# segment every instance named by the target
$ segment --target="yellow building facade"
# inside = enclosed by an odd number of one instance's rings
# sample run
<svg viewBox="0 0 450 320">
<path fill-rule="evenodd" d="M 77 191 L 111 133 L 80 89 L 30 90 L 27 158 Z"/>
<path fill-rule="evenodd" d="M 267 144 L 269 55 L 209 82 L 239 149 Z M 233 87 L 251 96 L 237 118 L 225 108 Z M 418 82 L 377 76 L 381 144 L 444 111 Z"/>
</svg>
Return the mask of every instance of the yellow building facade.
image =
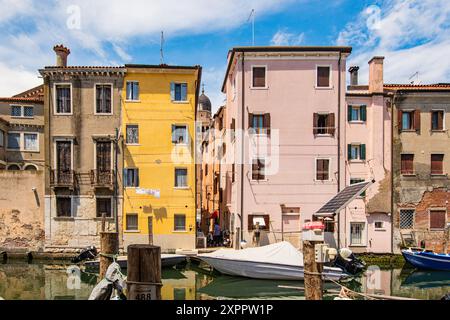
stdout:
<svg viewBox="0 0 450 320">
<path fill-rule="evenodd" d="M 196 108 L 201 78 L 201 67 L 132 65 L 128 65 L 122 95 L 122 131 L 124 147 L 124 163 L 123 184 L 124 188 L 123 215 L 123 238 L 125 250 L 129 244 L 153 244 L 161 247 L 163 252 L 170 252 L 177 249 L 194 249 L 196 233 L 196 211 L 195 132 Z"/>
</svg>

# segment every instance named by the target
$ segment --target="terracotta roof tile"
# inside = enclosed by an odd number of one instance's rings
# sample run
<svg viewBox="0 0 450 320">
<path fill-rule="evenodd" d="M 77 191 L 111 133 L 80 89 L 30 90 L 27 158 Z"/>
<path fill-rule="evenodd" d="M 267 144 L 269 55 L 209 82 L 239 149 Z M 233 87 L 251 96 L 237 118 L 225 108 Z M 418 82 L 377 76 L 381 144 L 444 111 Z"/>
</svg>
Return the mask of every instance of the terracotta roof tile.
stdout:
<svg viewBox="0 0 450 320">
<path fill-rule="evenodd" d="M 0 97 L 0 102 L 30 102 L 39 103 L 43 103 L 43 100 L 38 98 L 32 97 Z"/>
<path fill-rule="evenodd" d="M 404 90 L 450 90 L 450 83 L 440 83 L 436 84 L 423 84 L 419 85 L 411 84 L 385 84 L 384 87 L 385 89 Z"/>
</svg>

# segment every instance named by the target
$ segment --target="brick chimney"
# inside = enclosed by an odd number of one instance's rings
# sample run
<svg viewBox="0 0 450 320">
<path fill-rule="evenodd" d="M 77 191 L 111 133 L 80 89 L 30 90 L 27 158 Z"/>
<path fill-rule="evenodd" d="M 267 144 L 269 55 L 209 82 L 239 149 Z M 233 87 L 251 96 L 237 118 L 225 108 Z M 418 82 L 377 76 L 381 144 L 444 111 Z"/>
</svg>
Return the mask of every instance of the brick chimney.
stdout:
<svg viewBox="0 0 450 320">
<path fill-rule="evenodd" d="M 358 84 L 358 75 L 359 67 L 357 66 L 352 66 L 349 68 L 350 78 L 350 85 L 353 86 L 357 86 Z"/>
<path fill-rule="evenodd" d="M 57 45 L 52 49 L 55 51 L 56 55 L 56 66 L 59 67 L 67 67 L 67 59 L 69 54 L 70 56 L 70 50 L 66 47 L 61 44 L 62 45 Z"/>
<path fill-rule="evenodd" d="M 369 62 L 369 92 L 374 93 L 383 93 L 384 80 L 383 75 L 383 69 L 384 57 L 377 56 L 372 58 Z"/>
</svg>

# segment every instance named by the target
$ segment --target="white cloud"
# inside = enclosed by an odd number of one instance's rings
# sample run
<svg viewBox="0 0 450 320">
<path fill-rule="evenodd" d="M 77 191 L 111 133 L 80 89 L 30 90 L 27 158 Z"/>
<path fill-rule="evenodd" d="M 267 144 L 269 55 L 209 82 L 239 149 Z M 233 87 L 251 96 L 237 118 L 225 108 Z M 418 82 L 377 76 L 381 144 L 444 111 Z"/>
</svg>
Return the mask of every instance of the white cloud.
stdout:
<svg viewBox="0 0 450 320">
<path fill-rule="evenodd" d="M 32 14 L 31 13 L 32 9 L 32 5 L 31 0 L 0 0 L 0 8 L 2 8 L 2 10 L 0 10 L 0 23 L 7 21 L 12 18 L 19 14 L 24 15 Z"/>
<path fill-rule="evenodd" d="M 419 72 L 419 81 L 423 83 L 444 82 L 449 82 L 450 74 L 450 59 L 448 55 L 450 48 L 450 1 L 444 0 L 389 0 L 379 7 L 371 6 L 361 12 L 355 22 L 349 23 L 339 35 L 337 41 L 338 45 L 351 45 L 355 46 L 354 52 L 350 58 L 349 65 L 361 65 L 361 83 L 367 82 L 368 74 L 367 62 L 372 56 L 379 55 L 385 56 L 385 82 L 407 83 L 414 73 Z"/>
<path fill-rule="evenodd" d="M 275 33 L 271 40 L 271 45 L 278 46 L 300 45 L 304 40 L 305 36 L 305 34 L 303 33 L 297 34 L 291 33 L 284 31 L 280 30 L 276 33 Z"/>
<path fill-rule="evenodd" d="M 27 90 L 36 86 L 42 84 L 42 79 L 39 79 L 37 72 L 30 72 L 22 68 L 11 68 L 0 62 L 0 87 L 2 91 L 6 93 L 0 96 L 11 96 Z"/>
<path fill-rule="evenodd" d="M 202 76 L 202 82 L 205 86 L 205 93 L 210 99 L 212 103 L 212 113 L 216 112 L 220 106 L 224 105 L 225 95 L 221 91 L 222 84 L 226 70 L 226 67 L 222 68 L 207 68 L 203 69 Z"/>
</svg>

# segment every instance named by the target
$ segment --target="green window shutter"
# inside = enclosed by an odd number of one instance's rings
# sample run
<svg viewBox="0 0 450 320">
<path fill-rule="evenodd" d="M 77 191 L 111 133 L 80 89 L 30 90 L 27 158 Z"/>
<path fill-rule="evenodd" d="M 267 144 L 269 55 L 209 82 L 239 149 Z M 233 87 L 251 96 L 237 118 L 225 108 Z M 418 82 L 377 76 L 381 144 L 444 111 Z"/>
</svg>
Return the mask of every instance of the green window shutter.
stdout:
<svg viewBox="0 0 450 320">
<path fill-rule="evenodd" d="M 360 149 L 360 159 L 362 160 L 366 160 L 366 146 L 365 144 L 361 144 Z"/>
<path fill-rule="evenodd" d="M 352 158 L 351 152 L 352 146 L 351 144 L 348 144 L 348 160 L 351 160 Z"/>
<path fill-rule="evenodd" d="M 348 120 L 349 122 L 352 121 L 352 106 L 350 105 L 348 105 Z"/>
<path fill-rule="evenodd" d="M 362 105 L 360 110 L 361 118 L 362 121 L 367 121 L 367 107 L 366 105 Z"/>
</svg>

